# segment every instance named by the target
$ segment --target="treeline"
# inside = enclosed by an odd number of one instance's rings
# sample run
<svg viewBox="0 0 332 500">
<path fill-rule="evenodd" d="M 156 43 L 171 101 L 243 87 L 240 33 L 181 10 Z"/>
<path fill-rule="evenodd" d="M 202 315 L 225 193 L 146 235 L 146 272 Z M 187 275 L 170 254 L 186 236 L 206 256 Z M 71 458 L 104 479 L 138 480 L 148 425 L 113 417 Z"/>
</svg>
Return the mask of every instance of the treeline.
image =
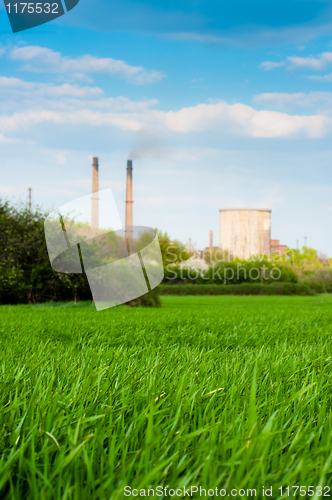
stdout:
<svg viewBox="0 0 332 500">
<path fill-rule="evenodd" d="M 31 212 L 24 206 L 14 206 L 7 201 L 0 201 L 0 304 L 36 303 L 48 301 L 67 301 L 92 300 L 90 287 L 85 274 L 62 274 L 53 270 L 49 261 L 44 232 L 44 221 L 48 213 L 37 208 Z M 163 285 L 246 285 L 270 285 L 274 283 L 300 283 L 319 293 L 332 292 L 332 261 L 322 261 L 315 250 L 304 247 L 302 251 L 296 250 L 291 251 L 291 257 L 280 259 L 269 259 L 263 256 L 247 261 L 232 258 L 227 261 L 217 262 L 212 259 L 208 262 L 208 269 L 198 270 L 187 260 L 190 256 L 185 250 L 184 245 L 178 241 L 171 241 L 167 233 L 158 233 L 163 258 L 165 275 Z M 159 305 L 156 292 L 130 303 L 132 305 Z"/>
<path fill-rule="evenodd" d="M 57 302 L 64 301 L 74 301 L 93 300 L 89 284 L 85 273 L 79 274 L 64 274 L 54 271 L 51 266 L 45 240 L 44 223 L 47 213 L 38 209 L 31 212 L 24 206 L 13 206 L 7 201 L 0 201 L 0 304 L 13 304 L 36 303 L 51 301 Z M 160 307 L 161 303 L 157 291 L 154 290 L 127 303 L 128 306 L 145 306 Z"/>
<path fill-rule="evenodd" d="M 205 254 L 205 263 L 202 269 L 202 259 L 192 258 L 186 262 L 168 264 L 165 268 L 165 278 L 162 284 L 171 286 L 182 285 L 240 285 L 244 284 L 253 285 L 270 285 L 274 283 L 298 283 L 306 286 L 317 293 L 332 293 L 332 260 L 318 255 L 318 252 L 314 249 L 305 246 L 301 249 L 290 249 L 283 255 L 272 254 L 268 257 L 263 255 L 253 256 L 248 260 L 242 260 L 231 256 L 229 252 L 215 251 L 211 255 L 208 250 Z"/>
</svg>

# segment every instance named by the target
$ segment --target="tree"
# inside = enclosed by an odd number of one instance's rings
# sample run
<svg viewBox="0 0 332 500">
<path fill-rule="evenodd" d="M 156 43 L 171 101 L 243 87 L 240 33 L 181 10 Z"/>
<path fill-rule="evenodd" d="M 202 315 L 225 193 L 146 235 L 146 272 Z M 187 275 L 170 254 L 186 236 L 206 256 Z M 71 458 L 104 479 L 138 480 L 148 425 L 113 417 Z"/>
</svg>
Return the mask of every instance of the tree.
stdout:
<svg viewBox="0 0 332 500">
<path fill-rule="evenodd" d="M 158 235 L 164 266 L 172 264 L 180 263 L 189 259 L 190 257 L 189 253 L 185 250 L 185 246 L 177 240 L 171 240 L 171 239 L 167 232 L 158 231 Z"/>
<path fill-rule="evenodd" d="M 8 201 L 0 200 L 0 303 L 34 303 L 49 300 L 70 300 L 78 298 L 85 299 L 91 298 L 89 286 L 85 275 L 73 275 L 57 273 L 51 268 L 47 251 L 44 233 L 44 221 L 47 213 L 38 208 L 31 213 L 25 205 L 11 206 Z"/>
</svg>

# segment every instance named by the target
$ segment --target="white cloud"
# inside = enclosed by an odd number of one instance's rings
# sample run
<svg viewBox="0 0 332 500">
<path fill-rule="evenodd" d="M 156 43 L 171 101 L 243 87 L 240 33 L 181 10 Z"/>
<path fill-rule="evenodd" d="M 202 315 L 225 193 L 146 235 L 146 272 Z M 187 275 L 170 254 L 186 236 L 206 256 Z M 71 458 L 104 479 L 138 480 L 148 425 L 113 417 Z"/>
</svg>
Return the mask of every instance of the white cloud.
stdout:
<svg viewBox="0 0 332 500">
<path fill-rule="evenodd" d="M 313 81 L 331 82 L 332 82 L 332 73 L 327 75 L 322 76 L 318 76 L 314 75 L 313 76 L 309 76 L 309 79 Z"/>
<path fill-rule="evenodd" d="M 328 66 L 332 64 L 332 52 L 325 52 L 315 57 L 313 56 L 307 57 L 289 56 L 286 61 L 277 62 L 271 61 L 266 61 L 261 63 L 259 67 L 267 71 L 280 67 L 284 66 L 289 70 L 305 69 L 318 71 L 323 70 Z M 324 77 L 309 77 L 317 80 L 324 79 Z M 328 76 L 325 80 L 329 81 Z"/>
<path fill-rule="evenodd" d="M 282 108 L 298 107 L 309 108 L 331 106 L 332 104 L 332 92 L 314 92 L 306 93 L 301 92 L 292 94 L 288 93 L 265 93 L 254 96 L 254 102 L 267 106 Z"/>
<path fill-rule="evenodd" d="M 33 98 L 42 96 L 46 96 L 52 98 L 63 97 L 86 98 L 88 97 L 103 96 L 104 94 L 103 90 L 97 87 L 90 87 L 88 86 L 82 87 L 78 85 L 66 84 L 56 86 L 53 84 L 44 84 L 33 82 L 27 82 L 18 78 L 10 77 L 0 77 L 0 91 L 15 94 L 26 94 Z M 32 91 L 34 95 L 30 95 Z"/>
<path fill-rule="evenodd" d="M 286 64 L 282 61 L 283 62 L 264 61 L 258 66 L 266 71 L 267 71 L 280 67 L 282 67 Z"/>
<path fill-rule="evenodd" d="M 253 137 L 271 138 L 274 137 L 290 137 L 299 135 L 303 135 L 311 137 L 320 137 L 325 133 L 330 121 L 329 117 L 315 115 L 313 116 L 294 116 L 283 113 L 272 111 L 257 111 L 251 107 L 243 104 L 236 104 L 230 105 L 224 102 L 214 104 L 200 104 L 191 108 L 184 108 L 177 112 L 173 112 L 163 113 L 163 120 L 167 128 L 173 131 L 186 133 L 191 132 L 198 132 L 206 130 L 213 130 L 218 126 L 231 127 L 231 132 L 234 135 L 245 135 Z"/>
<path fill-rule="evenodd" d="M 123 111 L 130 112 L 139 112 L 149 108 L 154 107 L 159 103 L 157 99 L 148 99 L 141 101 L 132 101 L 129 99 L 122 96 L 119 96 L 115 98 L 104 98 L 96 100 L 65 100 L 67 107 L 71 106 L 74 110 L 80 107 L 95 109 L 100 109 L 104 111 L 123 112 Z"/>
<path fill-rule="evenodd" d="M 43 109 L 31 109 L 0 117 L 0 129 L 1 133 L 16 132 L 42 123 L 47 124 L 63 125 L 110 126 L 125 131 L 135 132 L 152 130 L 162 134 L 169 132 L 180 134 L 200 133 L 206 131 L 228 132 L 233 135 L 244 135 L 250 137 L 272 138 L 277 137 L 292 137 L 303 136 L 312 138 L 321 137 L 329 131 L 331 126 L 331 119 L 324 115 L 296 116 L 274 111 L 263 110 L 258 111 L 251 107 L 240 103 L 230 105 L 225 102 L 207 104 L 199 104 L 193 107 L 183 108 L 178 111 L 162 111 L 145 109 L 128 112 L 120 112 L 96 111 L 92 109 L 77 109 L 73 108 L 68 111 Z"/>
<path fill-rule="evenodd" d="M 289 63 L 289 69 L 305 69 L 318 70 L 322 70 L 328 65 L 332 64 L 332 52 L 325 52 L 320 55 L 316 57 L 310 56 L 312 57 L 288 57 L 287 59 Z"/>
<path fill-rule="evenodd" d="M 15 139 L 5 137 L 4 135 L 0 133 L 0 144 L 5 144 L 18 142 L 20 142 Z"/>
<path fill-rule="evenodd" d="M 102 88 L 68 84 L 58 85 L 24 81 L 17 78 L 0 77 L 0 93 L 3 98 L 2 103 L 4 111 L 0 117 L 0 134 L 17 133 L 41 124 L 57 126 L 62 125 L 93 127 L 113 127 L 123 131 L 141 133 L 143 138 L 139 147 L 147 147 L 156 156 L 160 157 L 165 144 L 158 145 L 155 132 L 162 136 L 170 132 L 174 134 L 195 134 L 208 131 L 253 137 L 269 138 L 278 137 L 321 137 L 330 131 L 331 119 L 326 112 L 307 116 L 299 116 L 268 110 L 257 110 L 241 103 L 229 104 L 223 101 L 211 100 L 207 103 L 172 111 L 164 111 L 153 109 L 158 103 L 156 99 L 133 101 L 121 96 L 114 98 L 105 97 Z M 294 105 L 311 107 L 331 103 L 331 92 L 303 94 L 262 94 L 255 97 L 255 102 L 269 106 L 285 106 Z M 50 52 L 50 60 L 58 60 L 58 55 L 48 49 L 41 49 Z M 27 51 L 26 57 L 33 57 L 34 52 Z M 4 142 L 10 140 L 1 135 L 0 140 Z M 7 102 L 6 93 L 11 95 L 12 99 Z M 58 158 L 60 163 L 65 161 L 63 156 Z M 153 137 L 147 141 L 148 134 Z"/>
<path fill-rule="evenodd" d="M 86 75 L 98 73 L 107 74 L 125 79 L 130 82 L 138 84 L 154 83 L 160 81 L 166 76 L 163 72 L 152 70 L 147 70 L 140 66 L 132 66 L 123 61 L 110 58 L 98 58 L 90 55 L 86 55 L 76 58 L 65 56 L 48 48 L 37 46 L 26 46 L 13 49 L 10 55 L 12 60 L 16 60 L 24 63 L 23 69 L 32 72 L 70 75 L 74 78 L 82 79 Z"/>
</svg>

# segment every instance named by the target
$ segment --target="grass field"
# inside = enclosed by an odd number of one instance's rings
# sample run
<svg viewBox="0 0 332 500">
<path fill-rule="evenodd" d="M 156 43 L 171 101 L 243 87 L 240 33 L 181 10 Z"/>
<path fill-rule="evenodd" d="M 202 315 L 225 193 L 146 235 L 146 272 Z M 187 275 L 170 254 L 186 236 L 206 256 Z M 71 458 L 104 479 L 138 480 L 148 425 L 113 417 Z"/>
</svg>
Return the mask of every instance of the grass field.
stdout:
<svg viewBox="0 0 332 500">
<path fill-rule="evenodd" d="M 313 297 L 163 297 L 163 309 L 128 308 L 123 306 L 96 314 L 91 304 L 0 307 L 1 378 L 0 383 L 0 499 L 124 499 L 124 486 L 141 489 L 160 486 L 174 488 L 195 485 L 211 489 L 225 489 L 228 496 L 231 489 L 257 489 L 256 498 L 262 498 L 262 487 L 273 487 L 273 498 L 280 498 L 279 487 L 301 485 L 328 488 L 332 481 L 332 296 L 322 295 Z M 317 498 L 321 490 L 317 488 L 311 498 Z"/>
</svg>

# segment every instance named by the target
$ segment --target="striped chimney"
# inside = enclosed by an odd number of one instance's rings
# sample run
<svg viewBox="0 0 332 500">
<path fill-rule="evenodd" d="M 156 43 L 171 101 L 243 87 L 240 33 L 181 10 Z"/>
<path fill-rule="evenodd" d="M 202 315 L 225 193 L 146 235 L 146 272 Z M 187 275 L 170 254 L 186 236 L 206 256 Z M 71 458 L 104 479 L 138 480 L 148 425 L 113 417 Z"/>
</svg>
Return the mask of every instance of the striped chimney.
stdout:
<svg viewBox="0 0 332 500">
<path fill-rule="evenodd" d="M 127 165 L 127 180 L 126 203 L 126 218 L 125 222 L 126 234 L 127 239 L 132 236 L 133 218 L 133 203 L 132 180 L 132 173 L 133 169 L 131 160 L 128 160 Z"/>
</svg>

